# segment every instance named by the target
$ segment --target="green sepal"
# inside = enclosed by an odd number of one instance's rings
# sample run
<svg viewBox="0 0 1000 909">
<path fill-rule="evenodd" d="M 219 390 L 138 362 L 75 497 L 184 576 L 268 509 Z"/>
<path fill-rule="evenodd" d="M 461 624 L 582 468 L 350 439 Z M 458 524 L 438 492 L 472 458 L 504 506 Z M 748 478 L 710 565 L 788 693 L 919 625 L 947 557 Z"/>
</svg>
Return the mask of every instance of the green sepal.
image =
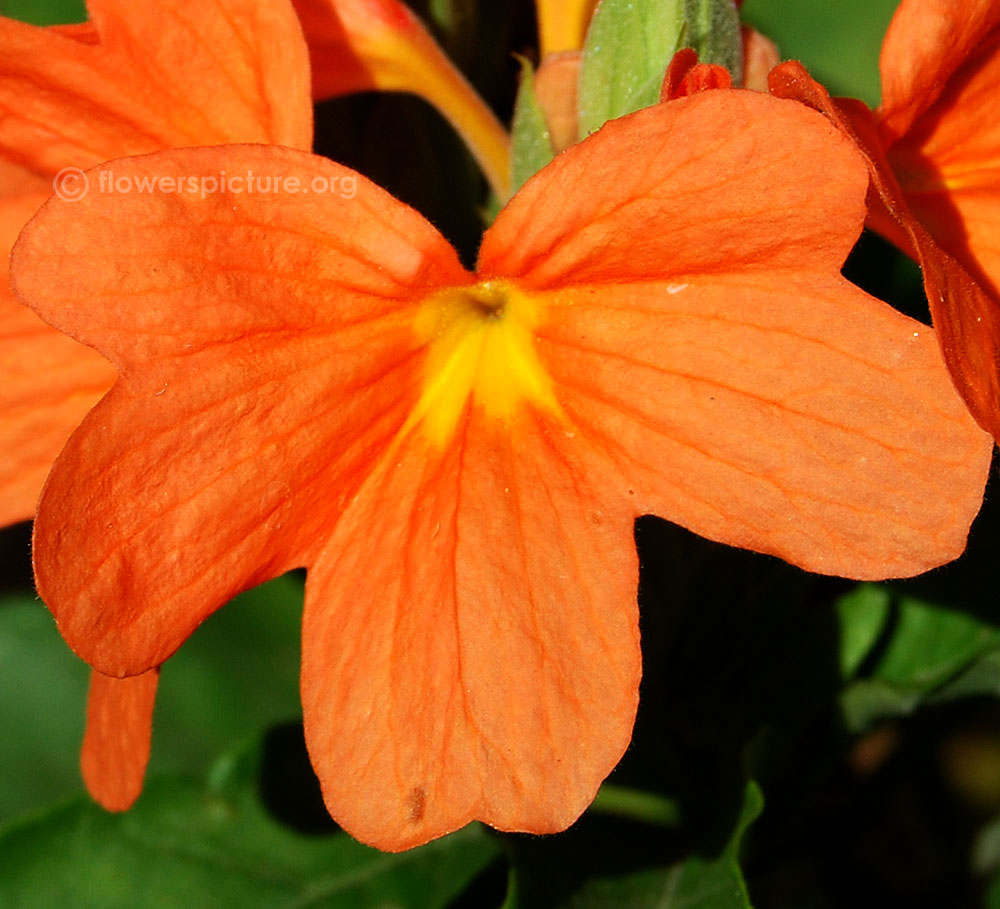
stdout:
<svg viewBox="0 0 1000 909">
<path fill-rule="evenodd" d="M 700 62 L 724 65 L 730 72 L 736 85 L 742 81 L 743 55 L 739 16 L 734 0 L 601 0 L 590 26 L 584 48 L 579 88 L 578 111 L 581 137 L 590 134 L 607 121 L 658 103 L 667 68 L 675 53 L 683 47 L 693 47 L 698 53 Z"/>
<path fill-rule="evenodd" d="M 516 191 L 529 178 L 553 159 L 554 154 L 545 115 L 538 102 L 534 89 L 534 70 L 530 62 L 524 58 L 519 58 L 521 68 L 519 86 L 516 98 L 511 131 L 511 166 L 512 190 Z"/>
<path fill-rule="evenodd" d="M 604 0 L 599 5 L 589 28 L 584 48 L 578 95 L 579 131 L 581 138 L 596 130 L 607 121 L 657 103 L 666 69 L 674 54 L 684 43 L 684 0 Z"/>
<path fill-rule="evenodd" d="M 743 67 L 743 45 L 739 13 L 733 0 L 685 0 L 685 18 L 688 28 L 685 44 L 697 50 L 699 62 L 722 65 L 731 73 L 734 86 L 742 85 Z"/>
</svg>

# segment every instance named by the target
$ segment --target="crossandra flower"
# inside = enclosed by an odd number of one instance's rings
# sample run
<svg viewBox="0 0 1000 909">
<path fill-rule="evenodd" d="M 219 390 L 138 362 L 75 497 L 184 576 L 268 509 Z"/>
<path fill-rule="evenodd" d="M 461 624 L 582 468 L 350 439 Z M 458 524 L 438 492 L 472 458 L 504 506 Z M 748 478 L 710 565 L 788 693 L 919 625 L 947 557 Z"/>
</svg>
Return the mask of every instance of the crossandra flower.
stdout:
<svg viewBox="0 0 1000 909">
<path fill-rule="evenodd" d="M 314 95 L 318 100 L 360 91 L 390 91 L 417 94 L 437 109 L 459 133 L 480 166 L 497 198 L 504 202 L 510 195 L 509 136 L 496 117 L 441 49 L 415 14 L 400 0 L 293 0 L 309 46 L 312 65 Z"/>
<path fill-rule="evenodd" d="M 249 145 L 175 151 L 118 161 L 93 170 L 153 181 L 166 174 L 267 173 L 328 192 L 91 194 L 75 205 L 53 198 L 24 231 L 12 257 L 14 289 L 40 316 L 114 361 L 120 377 L 63 449 L 42 497 L 34 534 L 37 585 L 71 647 L 104 674 L 134 677 L 164 663 L 207 615 L 243 590 L 300 565 L 308 569 L 303 627 L 302 697 L 307 745 L 331 814 L 351 835 L 383 849 L 407 849 L 478 818 L 502 830 L 561 831 L 584 810 L 629 743 L 640 676 L 633 521 L 654 513 L 714 540 L 778 556 L 811 571 L 865 578 L 912 575 L 958 556 L 980 502 L 992 448 L 953 390 L 932 331 L 851 286 L 838 271 L 863 226 L 867 171 L 852 143 L 806 106 L 742 90 L 698 93 L 616 120 L 558 157 L 523 186 L 485 234 L 474 273 L 423 217 L 348 169 L 298 151 Z"/>
<path fill-rule="evenodd" d="M 106 189 L 83 179 L 81 171 L 102 161 L 173 147 L 243 141 L 311 148 L 312 124 L 308 55 L 297 19 L 287 0 L 212 0 L 198 4 L 196 23 L 183 4 L 90 0 L 90 22 L 76 26 L 40 28 L 0 17 L 0 243 L 9 251 L 23 226 L 54 189 L 71 201 Z M 6 442 L 0 452 L 0 526 L 32 517 L 47 471 L 72 431 L 113 383 L 116 370 L 101 355 L 43 323 L 13 297 L 7 286 L 8 255 L 4 255 L 0 306 L 0 433 Z M 92 675 L 87 731 L 80 763 L 88 785 L 108 808 L 125 808 L 139 793 L 148 751 L 156 672 L 125 683 Z"/>
<path fill-rule="evenodd" d="M 938 244 L 964 268 L 983 292 L 966 301 L 965 294 L 941 306 L 962 310 L 935 322 L 961 351 L 978 419 L 997 436 L 1000 431 L 1000 224 L 996 215 L 1000 201 L 1000 122 L 995 115 L 1000 94 L 1000 6 L 990 0 L 935 0 L 931 3 L 906 0 L 898 8 L 886 36 L 880 60 L 884 99 L 878 114 L 878 126 L 892 171 L 902 190 L 907 206 Z"/>
<path fill-rule="evenodd" d="M 856 140 L 867 155 L 872 174 L 870 225 L 920 262 L 932 316 L 953 380 L 979 424 L 1000 439 L 1000 232 L 996 215 L 1000 196 L 1000 130 L 995 112 L 1000 76 L 1000 6 L 991 0 L 903 0 L 893 17 L 883 45 L 880 61 L 883 96 L 881 108 L 873 112 L 861 103 L 840 99 L 835 109 L 820 97 L 824 93 L 801 73 L 785 72 L 782 97 L 797 97 L 825 110 Z"/>
<path fill-rule="evenodd" d="M 0 240 L 8 252 L 26 221 L 55 189 L 69 198 L 88 192 L 78 173 L 106 160 L 168 148 L 242 141 L 311 148 L 312 124 L 307 53 L 295 15 L 288 1 L 211 0 L 197 6 L 197 31 L 206 38 L 193 41 L 195 27 L 181 4 L 139 4 L 126 0 L 90 0 L 91 22 L 79 26 L 42 28 L 0 17 Z M 0 433 L 6 441 L 0 453 L 0 525 L 30 518 L 49 467 L 72 430 L 113 383 L 115 371 L 101 356 L 43 324 L 9 294 L 5 273 L 0 292 Z"/>
</svg>

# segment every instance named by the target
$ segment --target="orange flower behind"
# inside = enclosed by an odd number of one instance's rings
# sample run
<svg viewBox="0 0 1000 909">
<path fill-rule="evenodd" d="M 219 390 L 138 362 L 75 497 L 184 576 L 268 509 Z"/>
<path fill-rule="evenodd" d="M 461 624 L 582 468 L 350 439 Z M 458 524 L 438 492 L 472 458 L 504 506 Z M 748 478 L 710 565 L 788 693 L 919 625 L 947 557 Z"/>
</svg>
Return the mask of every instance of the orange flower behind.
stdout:
<svg viewBox="0 0 1000 909">
<path fill-rule="evenodd" d="M 77 27 L 40 28 L 0 17 L 0 147 L 6 161 L 0 169 L 0 242 L 9 250 L 23 225 L 55 188 L 71 198 L 82 188 L 75 174 L 105 160 L 167 148 L 243 141 L 311 148 L 312 121 L 307 54 L 293 10 L 285 0 L 255 4 L 244 0 L 214 0 L 199 5 L 197 27 L 206 38 L 192 42 L 192 24 L 179 7 L 139 4 L 126 0 L 90 0 L 91 23 Z M 8 293 L 5 275 L 0 299 L 0 432 L 6 441 L 0 454 L 0 525 L 31 518 L 47 471 L 70 433 L 112 383 L 116 372 L 102 357 L 43 324 Z M 217 45 L 232 49 L 219 55 Z"/>
<path fill-rule="evenodd" d="M 845 282 L 839 268 L 862 228 L 867 173 L 854 148 L 814 111 L 750 91 L 701 92 L 609 123 L 528 180 L 486 233 L 474 274 L 424 218 L 345 168 L 294 150 L 243 146 L 175 151 L 105 165 L 135 179 L 176 173 L 281 172 L 299 182 L 357 180 L 356 194 L 91 195 L 75 205 L 52 199 L 26 229 L 14 252 L 14 289 L 40 315 L 116 362 L 120 380 L 77 430 L 53 469 L 35 524 L 38 586 L 72 648 L 105 674 L 132 677 L 161 665 L 207 615 L 237 593 L 298 565 L 308 569 L 303 631 L 302 693 L 307 744 L 333 818 L 356 837 L 384 849 L 407 849 L 478 818 L 504 830 L 563 830 L 585 808 L 628 744 L 636 708 L 640 670 L 633 521 L 653 512 L 713 539 L 774 554 L 810 570 L 866 578 L 911 575 L 958 556 L 980 502 L 992 448 L 953 391 L 932 332 Z"/>
<path fill-rule="evenodd" d="M 430 103 L 448 120 L 465 141 L 499 200 L 504 201 L 510 196 L 509 136 L 503 126 L 435 41 L 416 15 L 400 0 L 293 0 L 309 46 L 312 64 L 314 96 L 319 100 L 360 91 L 395 91 L 413 93 Z"/>
<path fill-rule="evenodd" d="M 790 76 L 787 63 L 779 93 L 822 108 L 857 141 L 869 160 L 873 183 L 869 224 L 921 263 L 933 321 L 955 383 L 979 424 L 1000 439 L 1000 228 L 996 214 L 1000 201 L 1000 126 L 995 112 L 1000 94 L 1000 6 L 992 0 L 902 0 L 884 40 L 880 62 L 883 93 L 882 105 L 875 113 L 859 102 L 840 100 L 836 111 L 823 91 L 801 72 Z"/>
<path fill-rule="evenodd" d="M 23 226 L 54 189 L 74 203 L 105 188 L 84 182 L 81 171 L 104 160 L 173 147 L 242 141 L 310 148 L 312 128 L 308 59 L 299 24 L 287 0 L 214 0 L 198 4 L 196 23 L 179 4 L 145 4 L 122 0 L 91 0 L 89 24 L 44 29 L 0 17 L 0 201 L 0 243 L 9 251 Z M 4 255 L 0 312 L 0 433 L 6 442 L 0 451 L 0 526 L 32 517 L 44 480 L 69 435 L 112 384 L 117 373 L 105 358 L 45 324 L 7 290 L 8 255 Z M 87 732 L 82 755 L 83 774 L 94 796 L 110 808 L 126 808 L 140 792 L 147 754 L 156 674 L 123 682 L 92 676 Z"/>
</svg>

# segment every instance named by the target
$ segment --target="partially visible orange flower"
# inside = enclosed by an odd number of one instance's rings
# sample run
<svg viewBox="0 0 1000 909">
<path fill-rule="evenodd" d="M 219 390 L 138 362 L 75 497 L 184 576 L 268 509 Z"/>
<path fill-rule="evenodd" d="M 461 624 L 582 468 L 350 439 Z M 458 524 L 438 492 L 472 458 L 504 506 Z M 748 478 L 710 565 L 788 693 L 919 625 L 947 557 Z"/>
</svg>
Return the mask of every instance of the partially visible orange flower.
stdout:
<svg viewBox="0 0 1000 909">
<path fill-rule="evenodd" d="M 633 521 L 656 513 L 712 539 L 773 554 L 809 570 L 869 579 L 914 574 L 958 556 L 980 502 L 992 448 L 954 393 L 932 332 L 847 283 L 839 271 L 862 226 L 867 173 L 855 149 L 813 110 L 752 92 L 720 90 L 693 95 L 612 121 L 529 179 L 486 233 L 474 274 L 429 223 L 371 183 L 336 164 L 294 150 L 245 146 L 175 151 L 118 161 L 97 169 L 140 179 L 175 173 L 279 172 L 303 185 L 356 181 L 350 194 L 90 195 L 77 204 L 51 200 L 23 233 L 12 258 L 14 287 L 40 315 L 116 362 L 121 378 L 75 433 L 52 470 L 35 525 L 38 587 L 71 647 L 104 674 L 134 676 L 160 666 L 207 615 L 241 591 L 296 566 L 308 567 L 301 690 L 308 747 L 331 813 L 353 836 L 384 849 L 407 849 L 478 818 L 504 830 L 563 830 L 584 809 L 629 742 L 640 676 Z"/>
<path fill-rule="evenodd" d="M 195 12 L 179 3 L 150 4 L 121 0 L 90 0 L 91 23 L 76 27 L 39 28 L 0 16 L 0 244 L 9 251 L 20 229 L 54 189 L 71 199 L 89 190 L 78 174 L 101 161 L 173 147 L 247 141 L 310 149 L 312 125 L 307 54 L 295 16 L 287 0 L 214 0 L 199 4 Z M 112 383 L 116 372 L 101 356 L 47 326 L 10 296 L 6 272 L 9 257 L 4 253 L 0 308 L 0 465 L 0 525 L 31 518 L 47 471 L 70 433 Z"/>
<path fill-rule="evenodd" d="M 510 194 L 509 137 L 503 126 L 433 39 L 419 19 L 400 0 L 293 0 L 304 30 L 312 60 L 314 96 L 321 99 L 358 91 L 397 91 L 418 94 L 437 109 L 461 135 L 478 162 L 498 199 L 505 202 Z"/>
<path fill-rule="evenodd" d="M 859 102 L 841 101 L 831 116 L 860 143 L 869 159 L 873 181 L 870 224 L 921 263 L 932 317 L 956 385 L 979 423 L 1000 439 L 1000 218 L 1000 121 L 996 113 L 1000 98 L 1000 5 L 993 0 L 903 0 L 895 13 L 884 42 L 880 62 L 883 92 L 882 106 L 874 113 Z M 801 73 L 786 80 L 786 88 L 796 80 L 800 88 L 807 83 Z M 824 93 L 814 87 L 803 90 L 815 98 Z M 795 97 L 797 88 L 780 92 Z"/>
<path fill-rule="evenodd" d="M 12 296 L 8 288 L 8 251 L 25 223 L 53 191 L 76 201 L 103 190 L 83 177 L 83 170 L 105 160 L 167 148 L 239 141 L 287 145 L 307 150 L 311 146 L 312 118 L 307 51 L 293 9 L 286 0 L 206 0 L 193 9 L 178 3 L 139 4 L 130 0 L 90 0 L 88 24 L 43 29 L 0 17 L 0 244 L 4 249 L 0 295 L 0 514 L 0 526 L 32 517 L 48 470 L 73 429 L 112 384 L 117 373 L 105 358 L 42 322 Z M 126 808 L 140 792 L 148 752 L 156 672 L 122 682 L 92 675 L 87 729 L 81 759 L 84 777 L 95 796 L 109 808 Z"/>
</svg>

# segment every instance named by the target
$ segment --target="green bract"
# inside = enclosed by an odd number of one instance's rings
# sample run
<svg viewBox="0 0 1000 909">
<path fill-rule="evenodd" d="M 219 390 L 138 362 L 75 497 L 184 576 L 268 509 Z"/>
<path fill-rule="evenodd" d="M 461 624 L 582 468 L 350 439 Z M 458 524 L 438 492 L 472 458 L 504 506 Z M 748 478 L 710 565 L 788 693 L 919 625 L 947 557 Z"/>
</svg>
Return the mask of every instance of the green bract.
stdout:
<svg viewBox="0 0 1000 909">
<path fill-rule="evenodd" d="M 597 8 L 586 39 L 579 89 L 579 113 L 580 135 L 584 136 L 598 129 L 604 122 L 658 102 L 665 72 L 674 54 L 683 47 L 692 47 L 697 51 L 701 62 L 720 64 L 727 67 L 737 85 L 742 79 L 742 43 L 738 13 L 733 0 L 603 0 Z"/>
<path fill-rule="evenodd" d="M 534 89 L 534 69 L 528 60 L 520 58 L 521 68 L 519 85 L 511 129 L 511 187 L 514 192 L 531 176 L 551 161 L 553 157 L 553 150 L 544 113 L 539 104 Z"/>
</svg>

